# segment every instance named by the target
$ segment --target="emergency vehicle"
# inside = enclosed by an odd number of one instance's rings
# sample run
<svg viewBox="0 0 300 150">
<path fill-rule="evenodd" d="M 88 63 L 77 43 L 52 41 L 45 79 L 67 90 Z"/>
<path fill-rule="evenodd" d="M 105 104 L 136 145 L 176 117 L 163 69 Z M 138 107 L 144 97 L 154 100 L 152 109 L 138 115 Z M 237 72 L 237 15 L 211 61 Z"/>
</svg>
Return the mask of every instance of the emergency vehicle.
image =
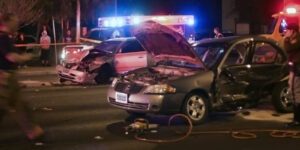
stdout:
<svg viewBox="0 0 300 150">
<path fill-rule="evenodd" d="M 285 7 L 284 11 L 278 13 L 273 15 L 272 17 L 274 18 L 274 22 L 270 30 L 270 34 L 263 35 L 266 37 L 274 40 L 279 42 L 279 43 L 283 41 L 282 39 L 288 25 L 289 24 L 298 24 L 300 27 L 300 4 L 290 4 Z"/>
<path fill-rule="evenodd" d="M 188 39 L 192 38 L 193 40 L 194 34 L 194 28 L 195 20 L 193 15 L 156 15 L 154 16 L 134 16 L 112 17 L 107 17 L 99 18 L 98 21 L 98 27 L 103 30 L 103 33 L 110 33 L 110 35 L 106 35 L 108 39 L 109 38 L 113 38 L 122 36 L 123 37 L 128 37 L 132 36 L 131 34 L 132 30 L 131 30 L 134 26 L 138 25 L 143 22 L 151 20 L 159 23 L 163 25 L 167 26 L 176 31 L 180 33 L 185 37 Z"/>
<path fill-rule="evenodd" d="M 193 15 L 155 15 L 153 16 L 133 16 L 111 17 L 106 17 L 98 18 L 98 27 L 91 29 L 87 37 L 81 39 L 82 44 L 78 45 L 72 45 L 64 47 L 61 54 L 61 62 L 66 61 L 67 55 L 69 53 L 71 53 L 67 51 L 78 51 L 90 50 L 94 45 L 98 44 L 103 41 L 114 38 L 121 37 L 131 37 L 132 29 L 135 26 L 145 21 L 152 20 L 159 23 L 167 26 L 180 33 L 190 42 L 194 42 L 195 38 L 195 33 L 194 28 L 195 20 Z"/>
</svg>

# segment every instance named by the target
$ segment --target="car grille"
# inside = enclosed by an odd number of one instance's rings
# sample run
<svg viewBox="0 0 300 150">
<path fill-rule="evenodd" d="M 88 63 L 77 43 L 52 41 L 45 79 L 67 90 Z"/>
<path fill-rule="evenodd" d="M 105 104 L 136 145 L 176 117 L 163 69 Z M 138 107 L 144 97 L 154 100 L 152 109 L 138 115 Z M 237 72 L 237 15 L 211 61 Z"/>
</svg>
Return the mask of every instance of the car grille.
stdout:
<svg viewBox="0 0 300 150">
<path fill-rule="evenodd" d="M 70 69 L 74 66 L 78 65 L 75 63 L 67 63 L 63 66 L 65 66 L 65 68 Z"/>
<path fill-rule="evenodd" d="M 115 102 L 117 101 L 113 98 L 109 97 L 109 101 L 111 104 L 119 106 L 124 107 L 135 109 L 146 110 L 148 110 L 149 106 L 149 104 L 141 103 L 137 103 L 129 102 L 126 104 Z"/>
<path fill-rule="evenodd" d="M 115 87 L 115 91 L 121 92 L 123 93 L 132 94 L 139 93 L 144 87 L 144 86 L 132 83 L 117 83 Z"/>
</svg>

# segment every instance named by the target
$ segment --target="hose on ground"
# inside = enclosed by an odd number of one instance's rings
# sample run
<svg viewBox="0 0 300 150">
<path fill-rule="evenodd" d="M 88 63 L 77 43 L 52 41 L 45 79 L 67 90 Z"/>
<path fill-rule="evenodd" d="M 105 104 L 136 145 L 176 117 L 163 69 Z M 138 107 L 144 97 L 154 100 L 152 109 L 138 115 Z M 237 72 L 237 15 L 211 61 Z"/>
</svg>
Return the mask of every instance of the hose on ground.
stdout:
<svg viewBox="0 0 300 150">
<path fill-rule="evenodd" d="M 204 134 L 230 134 L 232 138 L 244 140 L 249 139 L 253 139 L 257 138 L 257 133 L 269 133 L 270 136 L 274 138 L 292 138 L 299 139 L 300 137 L 300 130 L 288 130 L 268 129 L 255 129 L 235 130 L 226 130 L 206 131 L 193 131 L 193 126 L 192 122 L 186 115 L 180 114 L 176 114 L 172 116 L 171 116 L 168 122 L 168 127 L 171 127 L 172 123 L 172 121 L 176 118 L 181 118 L 185 119 L 188 124 L 188 128 L 186 132 L 185 133 L 178 131 L 174 132 L 178 135 L 182 135 L 182 136 L 172 139 L 151 139 L 143 137 L 140 134 L 136 133 L 134 137 L 138 140 L 140 141 L 156 143 L 169 143 L 178 142 L 184 140 L 190 136 L 192 135 L 194 136 Z"/>
</svg>

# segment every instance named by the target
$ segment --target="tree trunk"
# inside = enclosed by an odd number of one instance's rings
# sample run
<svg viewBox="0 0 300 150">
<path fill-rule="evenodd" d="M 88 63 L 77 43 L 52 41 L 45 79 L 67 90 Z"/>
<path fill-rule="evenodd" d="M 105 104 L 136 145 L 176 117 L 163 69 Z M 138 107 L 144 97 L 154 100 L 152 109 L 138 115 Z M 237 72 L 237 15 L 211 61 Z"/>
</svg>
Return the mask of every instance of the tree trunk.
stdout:
<svg viewBox="0 0 300 150">
<path fill-rule="evenodd" d="M 63 43 L 64 41 L 64 32 L 65 34 L 64 29 L 64 20 L 65 19 L 61 18 L 61 38 Z"/>
<path fill-rule="evenodd" d="M 55 22 L 53 15 L 52 17 L 52 21 L 53 33 L 54 45 L 55 43 L 54 48 L 55 61 L 55 65 L 59 64 L 58 63 L 58 61 L 57 56 L 58 58 L 57 52 L 57 48 L 56 43 L 57 43 L 56 39 L 56 35 Z"/>
<path fill-rule="evenodd" d="M 77 10 L 76 25 L 76 43 L 79 43 L 80 41 L 80 20 L 81 22 L 80 17 L 81 13 L 79 12 L 81 12 L 80 7 L 80 0 L 77 0 Z"/>
</svg>

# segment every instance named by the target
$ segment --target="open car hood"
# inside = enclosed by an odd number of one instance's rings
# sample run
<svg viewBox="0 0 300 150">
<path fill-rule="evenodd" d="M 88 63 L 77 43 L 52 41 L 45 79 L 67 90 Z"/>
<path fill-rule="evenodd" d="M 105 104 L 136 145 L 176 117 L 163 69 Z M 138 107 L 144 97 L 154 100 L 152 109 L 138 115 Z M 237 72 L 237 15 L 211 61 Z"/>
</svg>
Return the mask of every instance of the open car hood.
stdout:
<svg viewBox="0 0 300 150">
<path fill-rule="evenodd" d="M 196 55 L 193 50 L 191 46 L 182 35 L 175 31 L 165 26 L 160 24 L 153 21 L 147 21 L 142 23 L 133 30 L 133 33 L 137 40 L 143 45 L 145 49 L 153 55 L 154 55 L 156 61 L 157 60 L 169 59 L 182 60 L 189 61 L 190 62 L 203 65 L 201 61 Z"/>
</svg>

